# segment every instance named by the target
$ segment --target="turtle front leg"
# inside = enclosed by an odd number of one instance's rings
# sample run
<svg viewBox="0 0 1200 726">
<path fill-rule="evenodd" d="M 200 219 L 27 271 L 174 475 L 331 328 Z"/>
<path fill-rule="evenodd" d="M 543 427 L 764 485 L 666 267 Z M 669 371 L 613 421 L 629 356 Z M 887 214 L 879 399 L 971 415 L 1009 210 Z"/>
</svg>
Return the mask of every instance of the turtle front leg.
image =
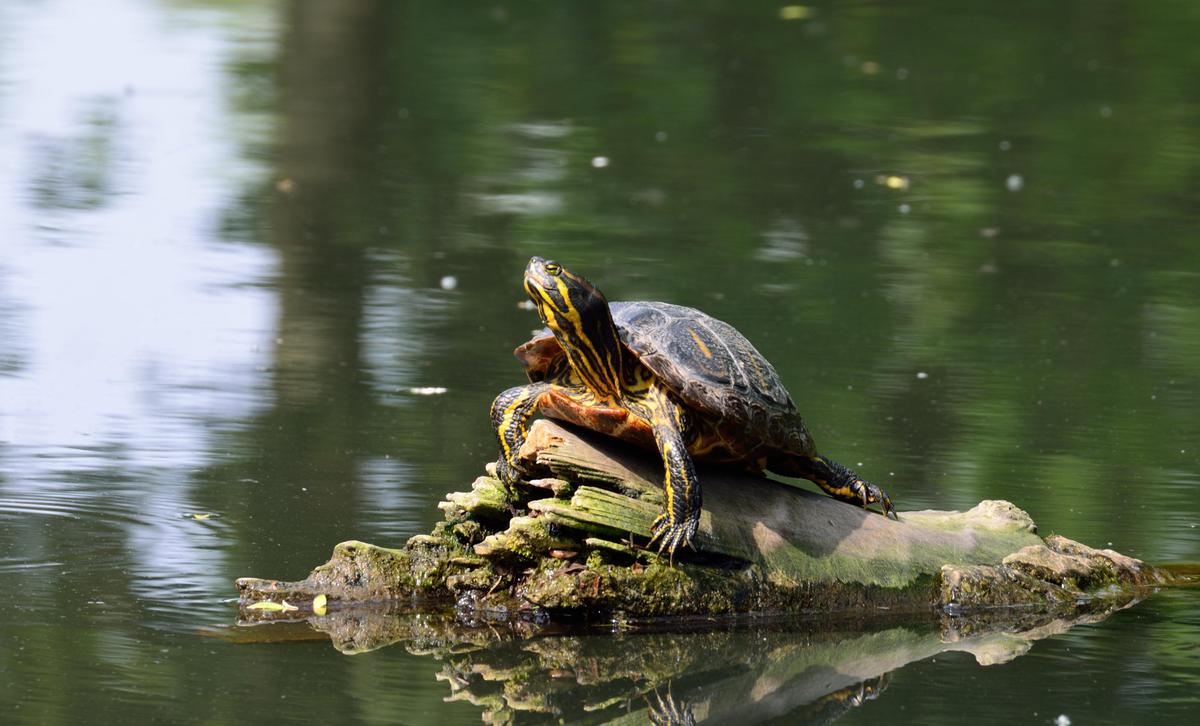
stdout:
<svg viewBox="0 0 1200 726">
<path fill-rule="evenodd" d="M 524 474 L 519 458 L 519 452 L 528 435 L 528 422 L 538 408 L 542 398 L 551 388 L 549 383 L 540 382 L 508 389 L 497 396 L 491 407 L 491 422 L 499 440 L 500 450 L 496 469 L 497 477 L 507 486 L 513 486 Z"/>
<path fill-rule="evenodd" d="M 687 450 L 685 435 L 684 411 L 660 388 L 656 386 L 647 394 L 644 404 L 658 450 L 664 461 L 664 488 L 666 499 L 664 510 L 652 523 L 650 545 L 658 544 L 658 552 L 666 551 L 671 557 L 680 546 L 694 547 L 692 541 L 699 523 L 702 504 L 700 488 L 693 461 Z"/>
</svg>

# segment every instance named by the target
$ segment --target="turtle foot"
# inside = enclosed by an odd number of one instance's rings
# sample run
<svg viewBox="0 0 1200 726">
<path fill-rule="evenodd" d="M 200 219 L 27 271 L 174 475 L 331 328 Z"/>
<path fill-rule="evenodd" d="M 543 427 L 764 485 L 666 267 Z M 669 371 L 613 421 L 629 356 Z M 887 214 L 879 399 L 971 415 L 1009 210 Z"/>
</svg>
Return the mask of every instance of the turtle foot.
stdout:
<svg viewBox="0 0 1200 726">
<path fill-rule="evenodd" d="M 695 550 L 693 539 L 699 523 L 699 514 L 690 516 L 680 521 L 674 521 L 664 512 L 658 516 L 651 527 L 651 537 L 647 547 L 652 547 L 657 543 L 657 550 L 661 555 L 664 551 L 671 557 L 672 563 L 675 552 L 681 547 L 689 547 Z"/>
<path fill-rule="evenodd" d="M 899 522 L 899 518 L 889 497 L 883 490 L 871 483 L 858 479 L 849 485 L 855 496 L 861 500 L 861 504 L 865 509 L 869 504 L 880 503 L 885 519 L 889 516 Z"/>
<path fill-rule="evenodd" d="M 515 466 L 511 464 L 502 457 L 497 460 L 495 467 L 496 478 L 508 487 L 512 487 L 525 477 L 525 473 Z"/>
</svg>

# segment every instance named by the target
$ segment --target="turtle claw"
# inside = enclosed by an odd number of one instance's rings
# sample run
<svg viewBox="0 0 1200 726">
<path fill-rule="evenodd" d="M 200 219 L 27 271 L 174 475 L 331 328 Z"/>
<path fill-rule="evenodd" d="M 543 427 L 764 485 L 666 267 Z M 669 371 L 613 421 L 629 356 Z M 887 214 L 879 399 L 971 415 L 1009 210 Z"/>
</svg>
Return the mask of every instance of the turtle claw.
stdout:
<svg viewBox="0 0 1200 726">
<path fill-rule="evenodd" d="M 672 564 L 675 552 L 682 546 L 696 550 L 693 540 L 699 521 L 698 515 L 686 518 L 682 521 L 673 521 L 665 512 L 657 517 L 651 527 L 651 537 L 648 543 L 647 548 L 653 547 L 657 541 L 657 551 L 660 555 L 666 552 Z"/>
<path fill-rule="evenodd" d="M 885 518 L 891 517 L 895 521 L 900 521 L 898 515 L 889 498 L 883 499 L 881 504 L 884 511 Z"/>
<path fill-rule="evenodd" d="M 517 484 L 524 476 L 524 472 L 501 457 L 496 461 L 496 478 L 500 480 L 505 486 L 510 488 Z"/>
<path fill-rule="evenodd" d="M 507 462 L 504 458 L 500 457 L 496 462 L 495 475 L 500 482 L 505 495 L 505 506 L 511 515 L 516 516 L 518 512 L 513 503 L 520 499 L 520 492 L 519 483 L 528 478 L 528 473 L 522 469 Z"/>
<path fill-rule="evenodd" d="M 860 498 L 863 508 L 867 508 L 869 504 L 880 503 L 885 518 L 890 517 L 899 522 L 899 518 L 889 496 L 882 490 L 876 486 L 857 478 L 850 486 L 855 495 Z"/>
</svg>

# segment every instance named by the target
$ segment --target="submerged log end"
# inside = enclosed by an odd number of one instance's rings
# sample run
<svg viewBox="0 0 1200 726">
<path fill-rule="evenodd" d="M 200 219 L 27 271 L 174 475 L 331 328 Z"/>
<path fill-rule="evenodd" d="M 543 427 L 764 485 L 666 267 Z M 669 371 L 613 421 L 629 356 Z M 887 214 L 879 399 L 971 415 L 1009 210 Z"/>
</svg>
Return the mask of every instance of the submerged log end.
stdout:
<svg viewBox="0 0 1200 726">
<path fill-rule="evenodd" d="M 447 576 L 456 565 L 455 554 L 461 554 L 443 538 L 424 535 L 413 538 L 405 549 L 392 549 L 354 540 L 339 543 L 326 563 L 315 568 L 303 581 L 284 581 L 249 577 L 236 580 L 240 600 L 244 605 L 265 600 L 276 602 L 288 600 L 295 604 L 309 601 L 319 595 L 325 595 L 328 600 L 377 601 L 395 600 L 432 588 L 443 587 Z"/>
<path fill-rule="evenodd" d="M 1167 574 L 1139 560 L 1108 550 L 1095 549 L 1059 535 L 1051 535 L 1042 543 L 1027 546 L 1005 557 L 999 564 L 967 566 L 944 565 L 939 573 L 938 590 L 939 605 L 950 611 L 983 607 L 1056 604 L 1061 605 L 1086 604 L 1095 599 L 1131 599 L 1138 590 L 1168 583 Z"/>
</svg>

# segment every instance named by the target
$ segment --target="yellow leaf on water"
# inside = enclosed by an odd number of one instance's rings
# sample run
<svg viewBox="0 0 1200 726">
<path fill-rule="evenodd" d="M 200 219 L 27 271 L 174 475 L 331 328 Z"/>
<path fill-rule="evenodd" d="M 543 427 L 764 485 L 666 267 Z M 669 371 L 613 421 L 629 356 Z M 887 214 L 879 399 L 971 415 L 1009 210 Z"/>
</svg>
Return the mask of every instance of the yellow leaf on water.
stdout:
<svg viewBox="0 0 1200 726">
<path fill-rule="evenodd" d="M 901 190 L 909 188 L 911 182 L 908 176 L 896 175 L 877 175 L 875 178 L 876 183 L 885 186 L 890 189 Z"/>
<path fill-rule="evenodd" d="M 210 513 L 198 513 L 191 515 L 193 519 L 198 521 L 202 521 L 210 519 L 213 515 Z"/>
<path fill-rule="evenodd" d="M 284 610 L 284 605 L 282 604 L 271 601 L 260 601 L 248 606 L 247 609 L 273 611 L 280 611 Z"/>
<path fill-rule="evenodd" d="M 313 599 L 312 606 L 314 614 L 319 615 L 326 615 L 327 596 L 323 594 L 319 594 Z"/>
<path fill-rule="evenodd" d="M 811 17 L 813 10 L 809 7 L 801 5 L 788 5 L 780 8 L 779 13 L 780 18 L 784 20 L 801 20 Z"/>
</svg>

